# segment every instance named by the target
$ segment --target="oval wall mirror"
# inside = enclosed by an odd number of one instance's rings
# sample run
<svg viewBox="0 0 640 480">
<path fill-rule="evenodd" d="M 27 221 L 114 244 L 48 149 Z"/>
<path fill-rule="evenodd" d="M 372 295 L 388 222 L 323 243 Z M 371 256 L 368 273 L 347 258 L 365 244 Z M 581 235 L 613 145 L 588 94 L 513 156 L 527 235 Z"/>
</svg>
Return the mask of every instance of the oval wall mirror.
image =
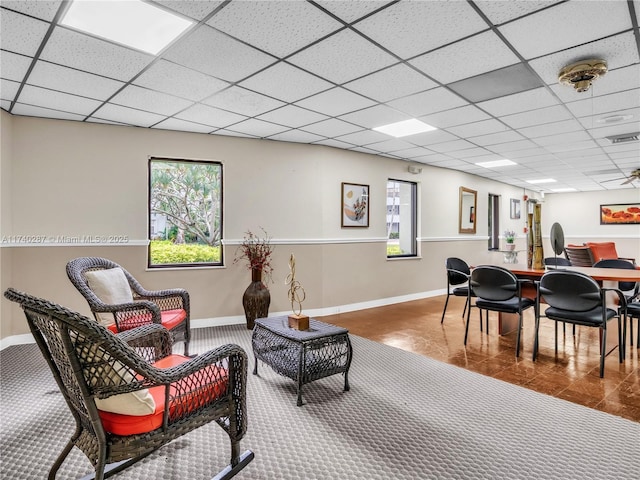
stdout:
<svg viewBox="0 0 640 480">
<path fill-rule="evenodd" d="M 464 187 L 460 187 L 459 192 L 459 233 L 465 233 L 476 234 L 477 199 L 477 191 Z"/>
</svg>

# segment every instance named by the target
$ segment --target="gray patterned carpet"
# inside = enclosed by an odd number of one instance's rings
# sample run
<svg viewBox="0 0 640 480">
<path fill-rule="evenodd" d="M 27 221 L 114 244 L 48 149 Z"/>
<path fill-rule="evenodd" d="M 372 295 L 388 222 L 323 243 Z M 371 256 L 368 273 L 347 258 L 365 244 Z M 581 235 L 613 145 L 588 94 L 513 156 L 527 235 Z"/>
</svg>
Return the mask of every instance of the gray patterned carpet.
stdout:
<svg viewBox="0 0 640 480">
<path fill-rule="evenodd" d="M 382 479 L 637 479 L 640 454 L 640 424 L 592 410 L 426 358 L 353 336 L 354 358 L 350 374 L 351 391 L 342 393 L 343 378 L 335 375 L 304 387 L 304 407 L 296 407 L 295 384 L 260 364 L 260 377 L 252 376 L 253 358 L 250 354 L 248 394 L 249 429 L 241 447 L 253 449 L 256 459 L 238 475 L 237 479 Z M 1 385 L 0 479 L 43 479 L 73 429 L 70 414 L 35 345 L 12 346 L 0 352 Z M 209 479 L 228 463 L 229 447 L 220 427 L 210 424 L 168 445 L 135 466 L 112 478 L 150 480 Z M 194 330 L 193 352 L 201 352 L 221 343 L 237 343 L 250 352 L 250 332 L 241 325 Z M 92 471 L 90 464 L 76 448 L 59 471 L 58 479 L 74 479 Z"/>
</svg>

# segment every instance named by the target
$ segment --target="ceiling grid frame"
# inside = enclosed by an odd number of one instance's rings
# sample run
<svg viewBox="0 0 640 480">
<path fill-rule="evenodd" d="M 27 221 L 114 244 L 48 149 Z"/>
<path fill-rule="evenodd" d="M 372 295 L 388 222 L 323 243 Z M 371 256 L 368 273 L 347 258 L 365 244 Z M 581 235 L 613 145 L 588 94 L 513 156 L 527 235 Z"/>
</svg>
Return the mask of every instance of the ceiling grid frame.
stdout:
<svg viewBox="0 0 640 480">
<path fill-rule="evenodd" d="M 192 131 L 201 134 L 228 135 L 325 145 L 463 171 L 543 192 L 569 187 L 582 191 L 640 187 L 640 182 L 621 184 L 640 164 L 640 143 L 612 144 L 605 138 L 640 131 L 640 77 L 640 61 L 639 0 L 606 1 L 614 19 L 598 19 L 600 27 L 580 35 L 580 41 L 569 44 L 566 31 L 559 49 L 528 58 L 500 29 L 515 30 L 523 25 L 536 26 L 541 19 L 578 13 L 590 24 L 589 10 L 602 11 L 602 1 L 579 2 L 575 0 L 512 2 L 469 0 L 454 7 L 466 14 L 454 20 L 441 0 L 409 0 L 345 2 L 307 0 L 307 4 L 336 22 L 335 29 L 306 39 L 301 46 L 283 56 L 271 54 L 257 38 L 247 42 L 233 25 L 224 24 L 224 31 L 214 28 L 216 15 L 242 0 L 166 2 L 162 0 L 143 0 L 194 21 L 194 25 L 124 81 L 89 68 L 81 57 L 73 64 L 55 63 L 41 56 L 57 27 L 83 34 L 58 24 L 71 0 L 53 0 L 38 6 L 24 0 L 0 0 L 1 22 L 29 19 L 49 24 L 33 56 L 7 48 L 0 38 L 0 107 L 11 114 L 135 126 L 146 128 Z M 517 110 L 522 104 L 521 127 L 510 127 L 512 113 L 498 113 L 454 91 L 456 81 L 440 82 L 427 70 L 416 67 L 411 61 L 456 45 L 473 45 L 492 31 L 540 86 L 500 96 Z M 230 81 L 206 71 L 176 62 L 172 55 L 191 35 L 209 28 L 229 39 L 229 52 L 250 49 L 263 64 Z M 296 64 L 296 56 L 308 49 L 331 44 L 345 31 L 354 32 L 373 53 L 377 51 L 393 60 L 384 67 L 361 64 L 358 77 L 335 82 L 318 71 L 319 61 L 341 61 L 339 50 L 326 51 L 327 58 L 308 62 L 305 68 Z M 590 50 L 605 61 L 624 45 L 635 45 L 610 68 L 614 81 L 607 85 L 607 74 L 586 94 L 577 94 L 550 77 L 552 67 L 559 71 L 558 57 L 579 59 Z M 443 25 L 454 25 L 451 39 L 424 49 L 420 39 L 404 52 L 420 52 L 404 56 L 385 44 L 397 25 L 417 33 L 420 23 L 435 11 L 442 16 Z M 62 91 L 41 77 L 30 82 L 31 73 L 41 64 L 68 70 L 73 81 L 90 81 L 88 74 L 123 83 L 107 98 L 90 98 L 79 83 L 77 92 Z M 279 64 L 317 79 L 300 98 L 288 100 L 268 92 L 251 78 L 261 79 Z M 155 74 L 161 60 L 166 77 L 177 71 L 188 80 L 219 85 L 211 94 L 197 100 L 184 98 L 181 94 L 134 83 L 143 75 Z M 399 106 L 412 104 L 429 113 L 417 117 L 440 130 L 401 138 L 373 136 L 371 120 L 413 117 Z M 261 1 L 266 28 L 289 15 L 285 2 Z M 446 91 L 460 99 L 435 111 L 413 100 L 433 96 Z M 559 116 L 544 113 L 549 104 L 527 104 L 527 92 L 541 91 L 566 113 Z M 81 106 L 99 100 L 99 106 L 81 119 L 61 100 L 75 94 Z M 482 160 L 508 157 L 509 152 L 518 166 L 486 169 L 474 164 Z M 368 89 L 355 89 L 358 80 L 367 80 L 377 75 L 390 85 L 382 96 L 383 83 Z M 552 170 L 557 183 L 533 186 L 526 182 Z M 488 74 L 501 75 L 503 68 L 460 78 L 471 85 Z M 402 65 L 417 73 L 403 93 Z M 180 110 L 152 107 L 164 95 L 172 95 L 175 99 L 166 98 Z M 92 36 L 108 52 L 126 47 Z M 100 117 L 103 107 L 119 112 L 116 116 Z M 131 94 L 143 87 L 147 101 Z M 449 69 L 465 68 L 452 57 Z M 365 25 L 382 27 L 367 35 Z M 599 107 L 589 113 L 585 99 Z M 420 76 L 425 79 L 424 90 L 417 91 Z M 297 22 L 304 28 L 305 18 L 285 18 Z M 261 111 L 252 101 L 269 108 Z M 126 120 L 128 111 L 138 119 Z M 546 38 L 548 51 L 554 38 Z M 25 36 L 41 35 L 27 30 Z M 395 84 L 400 96 L 392 92 Z M 603 93 L 596 87 L 606 85 Z M 22 66 L 28 58 L 28 69 Z"/>
</svg>

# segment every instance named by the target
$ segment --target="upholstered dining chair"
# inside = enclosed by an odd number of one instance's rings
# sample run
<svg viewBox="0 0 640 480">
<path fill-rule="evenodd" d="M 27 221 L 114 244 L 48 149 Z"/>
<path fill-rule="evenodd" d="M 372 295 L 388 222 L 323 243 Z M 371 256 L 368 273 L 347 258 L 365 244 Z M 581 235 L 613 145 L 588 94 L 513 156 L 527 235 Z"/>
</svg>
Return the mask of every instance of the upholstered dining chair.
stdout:
<svg viewBox="0 0 640 480">
<path fill-rule="evenodd" d="M 599 328 L 601 332 L 600 344 L 600 377 L 604 377 L 604 364 L 606 353 L 607 325 L 611 319 L 618 318 L 619 360 L 621 364 L 624 357 L 624 346 L 621 322 L 621 317 L 624 313 L 626 305 L 625 297 L 619 289 L 602 288 L 594 279 L 587 275 L 579 272 L 564 270 L 552 270 L 547 272 L 541 277 L 538 287 L 533 358 L 534 362 L 538 355 L 540 318 L 543 316 L 540 311 L 541 297 L 548 306 L 543 313 L 545 317 L 556 322 L 555 339 L 555 352 L 558 352 L 557 337 L 557 321 L 571 323 L 575 325 Z M 616 311 L 606 306 L 606 293 L 610 291 L 615 292 L 618 296 L 621 308 Z"/>
<path fill-rule="evenodd" d="M 465 297 L 466 301 L 462 315 L 463 319 L 466 315 L 466 310 L 471 307 L 468 296 L 475 297 L 474 291 L 469 292 L 469 279 L 471 271 L 469 265 L 462 259 L 455 257 L 448 257 L 445 262 L 447 282 L 447 291 L 445 303 L 442 315 L 441 322 L 443 324 L 448 304 L 450 295 Z M 480 327 L 482 330 L 482 311 L 480 311 Z"/>
<path fill-rule="evenodd" d="M 635 265 L 635 258 L 619 257 L 617 250 L 615 242 L 586 242 L 585 245 L 589 247 L 591 251 L 592 256 L 594 263 L 598 262 L 602 260 L 615 259 L 625 260 L 630 262 Z"/>
<path fill-rule="evenodd" d="M 523 312 L 532 307 L 536 308 L 536 303 L 534 299 L 522 296 L 522 283 L 533 283 L 529 280 L 519 279 L 510 271 L 502 267 L 491 265 L 482 265 L 474 268 L 471 273 L 469 285 L 477 297 L 475 303 L 480 310 L 486 310 L 487 322 L 487 334 L 489 311 L 519 315 L 517 331 L 516 348 L 516 357 L 519 357 L 523 319 Z M 464 343 L 466 347 L 469 328 L 469 316 L 470 310 L 468 308 Z M 471 305 L 471 295 L 467 300 Z"/>
<path fill-rule="evenodd" d="M 171 334 L 174 342 L 184 341 L 184 355 L 189 356 L 190 330 L 190 301 L 188 292 L 183 289 L 174 289 L 151 291 L 144 289 L 136 279 L 125 269 L 113 261 L 98 257 L 80 257 L 68 262 L 66 268 L 68 278 L 86 300 L 95 318 L 113 332 L 120 332 L 148 324 L 155 323 L 163 325 Z"/>
<path fill-rule="evenodd" d="M 224 345 L 193 358 L 171 354 L 171 335 L 160 324 L 150 324 L 115 334 L 93 320 L 48 301 L 8 288 L 4 296 L 22 307 L 32 334 L 53 375 L 75 421 L 75 431 L 50 469 L 48 480 L 54 480 L 60 467 L 75 446 L 89 459 L 95 470 L 95 479 L 100 480 L 126 468 L 173 440 L 211 422 L 217 423 L 224 430 L 230 441 L 231 461 L 215 478 L 228 480 L 255 458 L 251 450 L 240 453 L 240 442 L 247 430 L 246 380 L 247 376 L 247 354 L 237 345 Z M 36 462 L 39 453 L 30 452 Z"/>
</svg>

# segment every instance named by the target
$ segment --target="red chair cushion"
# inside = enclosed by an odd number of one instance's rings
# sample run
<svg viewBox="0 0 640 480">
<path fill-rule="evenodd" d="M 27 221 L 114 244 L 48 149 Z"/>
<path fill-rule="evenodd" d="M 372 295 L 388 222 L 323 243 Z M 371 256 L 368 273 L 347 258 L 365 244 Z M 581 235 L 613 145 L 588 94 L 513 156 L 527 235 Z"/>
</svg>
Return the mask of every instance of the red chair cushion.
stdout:
<svg viewBox="0 0 640 480">
<path fill-rule="evenodd" d="M 115 333 L 134 328 L 150 323 L 152 319 L 152 315 L 149 312 L 144 314 L 131 317 L 119 322 L 120 330 L 117 329 L 115 323 L 108 326 L 108 329 Z M 172 310 L 161 311 L 161 324 L 170 331 L 186 319 L 187 314 L 184 309 L 176 309 Z"/>
<path fill-rule="evenodd" d="M 594 261 L 595 262 L 605 259 L 619 259 L 618 254 L 616 250 L 615 242 L 587 242 L 586 244 L 591 250 Z"/>
<path fill-rule="evenodd" d="M 173 398 L 179 391 L 189 390 L 188 394 L 178 398 L 174 398 L 170 406 L 170 414 L 184 415 L 210 402 L 212 398 L 219 397 L 226 392 L 228 384 L 228 374 L 226 370 L 211 364 L 196 374 L 190 375 L 171 385 L 170 394 Z M 117 435 L 125 436 L 150 432 L 162 426 L 165 407 L 165 389 L 162 385 L 148 389 L 156 404 L 156 408 L 153 414 L 142 416 L 125 415 L 102 411 L 98 412 L 105 430 Z M 191 359 L 182 355 L 170 355 L 155 363 L 154 366 L 164 369 L 176 366 Z M 197 386 L 191 385 L 197 382 Z"/>
</svg>

